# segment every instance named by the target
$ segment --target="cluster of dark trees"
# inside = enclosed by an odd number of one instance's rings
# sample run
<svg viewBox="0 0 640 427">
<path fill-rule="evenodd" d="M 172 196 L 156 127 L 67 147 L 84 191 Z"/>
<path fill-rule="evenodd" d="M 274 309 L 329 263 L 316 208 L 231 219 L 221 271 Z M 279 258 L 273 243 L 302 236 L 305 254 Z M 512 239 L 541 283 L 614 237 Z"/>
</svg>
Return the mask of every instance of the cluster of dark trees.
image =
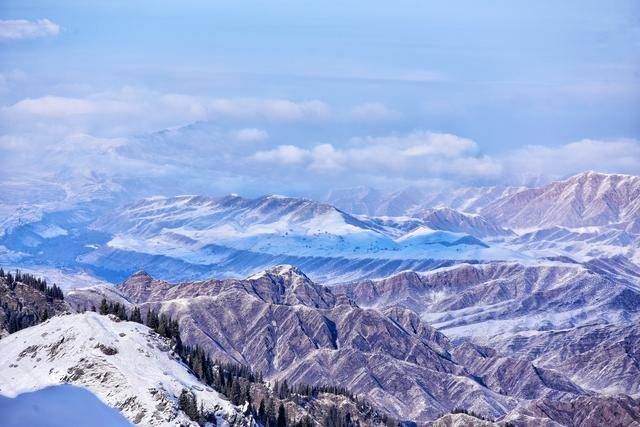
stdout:
<svg viewBox="0 0 640 427">
<path fill-rule="evenodd" d="M 7 320 L 6 328 L 10 334 L 31 326 L 38 324 L 48 319 L 53 314 L 53 307 L 51 307 L 52 312 L 45 306 L 40 312 L 35 305 L 30 305 L 24 306 L 22 301 L 16 299 L 10 305 L 10 299 L 4 300 L 0 296 L 0 308 L 4 312 L 4 316 Z M 62 290 L 56 285 L 48 286 L 46 280 L 41 279 L 27 273 L 23 273 L 18 270 L 13 274 L 4 271 L 4 269 L 0 268 L 0 280 L 2 280 L 11 292 L 15 291 L 17 284 L 21 283 L 31 287 L 42 293 L 46 298 L 46 303 L 50 304 L 57 300 L 63 300 L 64 296 Z"/>
<path fill-rule="evenodd" d="M 18 282 L 25 284 L 44 293 L 50 303 L 53 299 L 64 300 L 64 296 L 62 291 L 55 283 L 51 286 L 48 286 L 46 280 L 39 278 L 27 273 L 23 273 L 17 270 L 13 276 L 10 272 L 6 272 L 0 267 L 0 278 L 4 278 L 6 283 L 10 290 L 15 290 L 15 287 Z"/>
<path fill-rule="evenodd" d="M 186 389 L 182 389 L 181 394 L 178 401 L 180 410 L 181 410 L 191 419 L 195 421 L 200 425 L 204 425 L 208 422 L 211 422 L 215 423 L 215 417 L 211 415 L 206 414 L 201 401 L 200 408 L 198 408 L 197 399 L 195 395 Z"/>
</svg>

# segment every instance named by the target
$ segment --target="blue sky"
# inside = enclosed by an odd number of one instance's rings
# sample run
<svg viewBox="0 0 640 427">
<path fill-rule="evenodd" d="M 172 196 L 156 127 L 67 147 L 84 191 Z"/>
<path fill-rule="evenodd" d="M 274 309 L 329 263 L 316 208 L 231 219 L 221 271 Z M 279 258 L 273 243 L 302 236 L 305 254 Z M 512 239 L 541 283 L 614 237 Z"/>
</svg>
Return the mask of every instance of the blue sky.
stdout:
<svg viewBox="0 0 640 427">
<path fill-rule="evenodd" d="M 53 172 L 62 167 L 51 159 L 77 154 L 79 174 L 90 173 L 95 155 L 108 151 L 117 165 L 105 165 L 96 172 L 130 182 L 145 176 L 130 177 L 124 164 L 160 168 L 169 182 L 177 162 L 164 160 L 167 147 L 186 164 L 197 156 L 212 159 L 200 165 L 211 188 L 186 176 L 184 185 L 166 191 L 319 193 L 337 185 L 417 185 L 447 182 L 466 184 L 524 183 L 565 176 L 585 168 L 614 172 L 640 173 L 640 4 L 636 1 L 516 1 L 384 2 L 185 2 L 141 1 L 132 2 L 4 1 L 0 7 L 0 85 L 2 152 L 21 161 L 45 161 Z M 165 151 L 138 140 L 151 132 L 202 121 L 214 136 L 199 135 L 196 144 L 205 144 L 211 150 L 193 149 L 184 135 L 165 142 Z M 253 172 L 242 174 L 238 166 Z"/>
</svg>

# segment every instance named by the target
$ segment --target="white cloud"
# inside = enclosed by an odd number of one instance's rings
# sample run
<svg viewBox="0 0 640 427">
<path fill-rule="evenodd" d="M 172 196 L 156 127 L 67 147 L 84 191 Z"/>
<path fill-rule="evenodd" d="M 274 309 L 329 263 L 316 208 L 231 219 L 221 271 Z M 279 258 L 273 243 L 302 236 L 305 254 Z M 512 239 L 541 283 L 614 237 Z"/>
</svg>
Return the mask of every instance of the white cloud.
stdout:
<svg viewBox="0 0 640 427">
<path fill-rule="evenodd" d="M 47 19 L 40 19 L 35 21 L 21 20 L 0 20 L 0 40 L 11 40 L 30 39 L 57 35 L 61 32 L 61 27 Z"/>
<path fill-rule="evenodd" d="M 239 141 L 244 142 L 250 142 L 263 141 L 268 139 L 269 135 L 267 131 L 261 129 L 253 128 L 244 128 L 231 132 L 233 138 Z"/>
<path fill-rule="evenodd" d="M 348 174 L 355 174 L 394 178 L 430 179 L 444 176 L 449 177 L 487 179 L 497 177 L 502 171 L 502 165 L 497 161 L 487 156 L 476 156 L 477 144 L 469 139 L 450 134 L 417 131 L 406 135 L 382 137 L 353 138 L 346 146 L 341 147 L 330 144 L 320 144 L 310 148 L 303 148 L 291 145 L 280 146 L 273 150 L 261 151 L 254 154 L 251 159 L 260 163 L 276 164 L 282 162 L 301 168 L 332 173 L 342 171 Z"/>
<path fill-rule="evenodd" d="M 540 179 L 547 180 L 560 178 L 587 170 L 594 170 L 602 172 L 640 174 L 640 142 L 633 139 L 601 140 L 586 139 L 579 141 L 557 146 L 530 145 L 513 151 L 504 156 L 501 160 L 508 172 L 508 178 L 525 183 L 529 179 Z"/>
<path fill-rule="evenodd" d="M 274 164 L 282 163 L 283 164 L 298 164 L 304 161 L 308 158 L 310 153 L 308 151 L 293 145 L 281 145 L 271 150 L 265 150 L 256 152 L 252 157 L 256 161 Z"/>
<path fill-rule="evenodd" d="M 335 148 L 330 144 L 321 144 L 316 146 L 311 150 L 310 155 L 312 160 L 310 166 L 312 169 L 319 170 L 328 170 L 326 171 L 342 169 L 346 166 L 348 160 L 348 153 Z"/>
<path fill-rule="evenodd" d="M 53 96 L 46 96 L 39 98 L 30 98 L 22 100 L 9 107 L 4 107 L 3 112 L 16 115 L 30 115 L 56 119 L 80 115 L 111 114 L 128 114 L 141 112 L 140 109 L 134 104 L 127 103 L 119 100 L 105 98 L 89 99 L 76 98 Z"/>
<path fill-rule="evenodd" d="M 477 149 L 477 145 L 474 141 L 451 134 L 420 131 L 415 131 L 406 135 L 395 136 L 375 137 L 353 138 L 352 142 L 362 145 L 377 146 L 388 146 L 399 151 L 403 156 L 414 157 L 440 155 L 447 157 L 452 157 L 459 156 L 465 153 L 473 152 Z"/>
<path fill-rule="evenodd" d="M 83 131 L 125 135 L 179 126 L 198 121 L 236 121 L 301 122 L 322 120 L 330 116 L 330 107 L 319 100 L 298 101 L 279 99 L 217 98 L 175 94 L 164 94 L 137 88 L 125 87 L 117 91 L 91 93 L 85 96 L 64 96 L 50 95 L 34 98 L 27 98 L 0 109 L 0 113 L 14 124 L 14 128 L 22 127 L 31 128 L 35 120 L 39 124 L 46 123 L 57 126 L 81 127 Z M 256 130 L 249 130 L 235 135 L 240 139 L 264 139 L 267 135 Z"/>
</svg>

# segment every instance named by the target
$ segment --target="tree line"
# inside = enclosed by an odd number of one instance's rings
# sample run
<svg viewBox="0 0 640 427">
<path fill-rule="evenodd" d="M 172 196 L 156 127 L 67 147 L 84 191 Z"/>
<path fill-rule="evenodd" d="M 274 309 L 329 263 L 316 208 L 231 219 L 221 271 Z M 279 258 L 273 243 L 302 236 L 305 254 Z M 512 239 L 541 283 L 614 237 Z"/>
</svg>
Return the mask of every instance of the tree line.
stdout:
<svg viewBox="0 0 640 427">
<path fill-rule="evenodd" d="M 59 300 L 64 300 L 64 295 L 62 290 L 55 283 L 51 286 L 48 285 L 45 279 L 38 278 L 33 275 L 27 273 L 23 273 L 16 269 L 14 276 L 9 272 L 5 272 L 3 268 L 0 268 L 0 278 L 4 278 L 6 283 L 10 290 L 14 291 L 17 283 L 22 283 L 31 287 L 45 294 L 49 303 L 56 299 Z"/>
<path fill-rule="evenodd" d="M 16 298 L 15 303 L 10 305 L 8 300 L 0 301 L 0 308 L 2 309 L 7 320 L 6 329 L 10 334 L 45 321 L 54 314 L 52 306 L 52 313 L 46 305 L 40 313 L 35 306 L 24 306 L 23 302 Z M 62 290 L 55 284 L 49 286 L 46 281 L 27 273 L 23 273 L 18 270 L 13 274 L 6 272 L 0 267 L 0 278 L 11 292 L 14 292 L 19 282 L 34 289 L 42 293 L 45 297 L 47 304 L 51 304 L 56 300 L 64 300 L 64 295 Z"/>
</svg>

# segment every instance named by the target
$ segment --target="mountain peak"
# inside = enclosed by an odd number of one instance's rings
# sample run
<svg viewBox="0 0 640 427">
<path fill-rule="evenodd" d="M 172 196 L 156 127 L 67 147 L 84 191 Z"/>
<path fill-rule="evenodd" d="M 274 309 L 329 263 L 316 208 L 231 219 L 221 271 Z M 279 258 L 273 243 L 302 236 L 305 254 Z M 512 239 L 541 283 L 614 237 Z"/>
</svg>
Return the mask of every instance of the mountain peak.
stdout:
<svg viewBox="0 0 640 427">
<path fill-rule="evenodd" d="M 638 178 L 633 175 L 624 174 L 618 173 L 608 173 L 591 170 L 588 170 L 568 177 L 565 181 L 581 181 L 595 179 L 603 179 L 607 178 L 612 177 L 619 179 L 630 178 Z"/>
<path fill-rule="evenodd" d="M 603 226 L 616 223 L 628 222 L 637 217 L 640 210 L 640 177 L 620 174 L 609 174 L 592 171 L 587 171 L 560 181 L 556 181 L 541 187 L 523 190 L 512 195 L 496 200 L 483 209 L 481 213 L 499 223 L 513 228 L 547 227 L 558 225 L 568 227 Z"/>
<path fill-rule="evenodd" d="M 300 269 L 293 265 L 289 264 L 279 264 L 271 267 L 267 269 L 256 273 L 248 277 L 247 280 L 256 280 L 266 276 L 274 276 L 287 277 L 291 279 L 295 277 L 297 278 L 301 278 L 307 281 L 311 281 Z"/>
<path fill-rule="evenodd" d="M 163 290 L 169 289 L 172 285 L 165 281 L 158 280 L 149 275 L 146 271 L 140 270 L 132 275 L 119 285 L 120 290 L 134 303 L 147 302 L 152 295 Z"/>
<path fill-rule="evenodd" d="M 263 298 L 272 300 L 274 303 L 290 305 L 301 304 L 314 307 L 330 308 L 335 302 L 335 298 L 330 291 L 321 286 L 317 285 L 310 279 L 299 269 L 292 265 L 285 264 L 274 266 L 268 269 L 253 275 L 246 280 L 256 282 L 257 287 L 254 286 L 254 291 L 258 292 Z"/>
<path fill-rule="evenodd" d="M 147 273 L 144 269 L 140 269 L 132 274 L 130 277 L 130 278 L 137 277 L 145 277 L 152 278 L 152 276 Z"/>
</svg>

